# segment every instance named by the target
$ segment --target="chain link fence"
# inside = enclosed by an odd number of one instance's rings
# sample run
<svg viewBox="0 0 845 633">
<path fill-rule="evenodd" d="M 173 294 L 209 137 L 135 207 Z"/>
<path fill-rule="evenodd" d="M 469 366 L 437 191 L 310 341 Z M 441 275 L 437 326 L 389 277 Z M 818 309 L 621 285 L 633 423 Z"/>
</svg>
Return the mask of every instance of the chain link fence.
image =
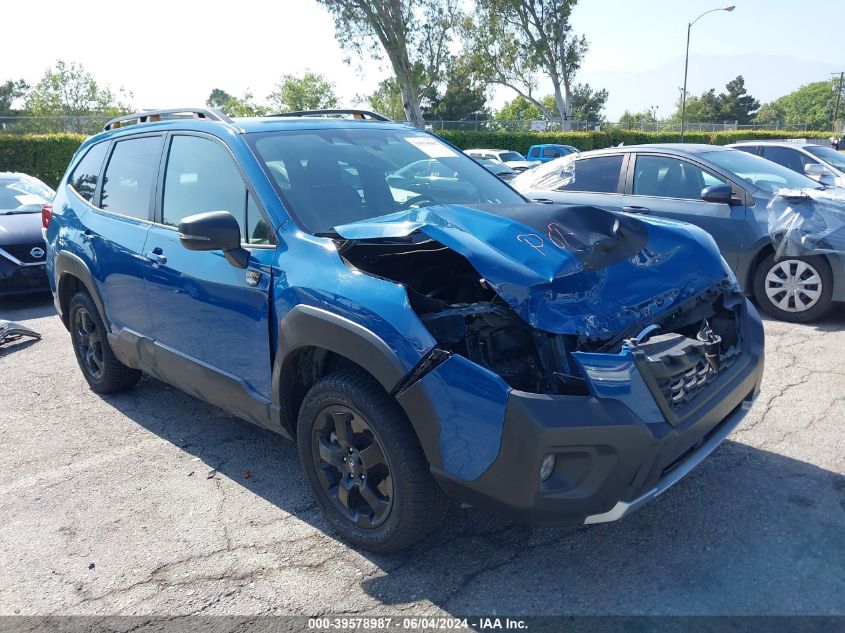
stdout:
<svg viewBox="0 0 845 633">
<path fill-rule="evenodd" d="M 652 132 L 680 132 L 680 123 L 673 121 L 622 121 L 618 122 L 572 121 L 559 122 L 555 121 L 520 119 L 502 119 L 473 117 L 465 120 L 427 120 L 425 128 L 431 130 L 500 131 L 520 132 L 535 131 L 605 131 L 613 129 L 625 129 Z M 66 116 L 36 116 L 17 115 L 13 116 L 0 116 L 0 133 L 67 133 L 94 134 L 100 132 L 111 117 L 106 115 Z M 786 124 L 779 122 L 767 124 L 742 125 L 726 122 L 687 122 L 684 127 L 688 131 L 732 131 L 761 129 L 791 131 L 807 131 L 813 129 L 806 123 L 794 123 Z"/>
</svg>

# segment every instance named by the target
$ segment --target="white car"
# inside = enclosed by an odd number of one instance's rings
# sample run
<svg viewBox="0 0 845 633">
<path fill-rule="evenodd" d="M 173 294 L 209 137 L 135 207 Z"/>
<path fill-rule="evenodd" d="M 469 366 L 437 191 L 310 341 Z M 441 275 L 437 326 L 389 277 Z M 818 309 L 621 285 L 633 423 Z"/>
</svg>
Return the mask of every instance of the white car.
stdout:
<svg viewBox="0 0 845 633">
<path fill-rule="evenodd" d="M 538 161 L 527 161 L 524 156 L 515 151 L 496 149 L 467 149 L 464 153 L 476 159 L 488 159 L 505 165 L 519 174 L 540 164 Z"/>
<path fill-rule="evenodd" d="M 738 143 L 727 146 L 757 155 L 795 171 L 804 174 L 826 186 L 845 187 L 845 153 L 839 152 L 829 146 L 807 142 L 781 141 L 755 141 Z"/>
</svg>

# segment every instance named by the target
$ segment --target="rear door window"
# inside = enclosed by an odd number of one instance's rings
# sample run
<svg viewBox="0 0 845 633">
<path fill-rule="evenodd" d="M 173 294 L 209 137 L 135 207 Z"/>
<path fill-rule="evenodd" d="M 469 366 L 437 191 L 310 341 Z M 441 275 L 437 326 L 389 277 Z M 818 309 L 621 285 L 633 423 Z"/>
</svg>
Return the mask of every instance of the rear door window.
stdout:
<svg viewBox="0 0 845 633">
<path fill-rule="evenodd" d="M 105 158 L 109 143 L 107 142 L 101 142 L 90 147 L 85 155 L 77 165 L 67 183 L 83 198 L 88 202 L 92 202 L 100 176 L 103 162 Z"/>
<path fill-rule="evenodd" d="M 612 155 L 571 161 L 561 173 L 561 184 L 555 188 L 561 190 L 603 193 L 616 193 L 618 189 L 619 177 L 623 159 L 623 155 Z"/>
<path fill-rule="evenodd" d="M 116 143 L 104 175 L 100 205 L 102 209 L 134 218 L 148 220 L 150 216 L 151 204 L 156 181 L 163 140 L 163 136 L 149 136 L 119 141 Z"/>
<path fill-rule="evenodd" d="M 543 158 L 557 158 L 562 156 L 562 153 L 556 148 L 547 147 L 543 149 Z"/>
</svg>

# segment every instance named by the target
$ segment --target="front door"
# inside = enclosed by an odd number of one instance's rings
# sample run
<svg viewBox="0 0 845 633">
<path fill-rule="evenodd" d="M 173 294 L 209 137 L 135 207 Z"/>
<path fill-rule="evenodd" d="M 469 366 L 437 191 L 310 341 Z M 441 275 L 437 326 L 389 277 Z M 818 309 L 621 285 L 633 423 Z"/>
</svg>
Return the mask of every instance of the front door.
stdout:
<svg viewBox="0 0 845 633">
<path fill-rule="evenodd" d="M 160 180 L 160 193 L 155 225 L 149 231 L 144 253 L 150 262 L 146 280 L 158 368 L 167 380 L 186 390 L 236 413 L 255 419 L 249 401 L 270 401 L 271 367 L 269 309 L 270 267 L 273 251 L 270 233 L 229 150 L 221 143 L 207 136 L 174 134 L 170 138 Z M 180 244 L 177 228 L 182 218 L 198 213 L 219 210 L 230 211 L 241 226 L 244 245 L 252 251 L 247 269 L 238 268 L 229 263 L 220 251 L 201 252 L 188 250 Z"/>
</svg>

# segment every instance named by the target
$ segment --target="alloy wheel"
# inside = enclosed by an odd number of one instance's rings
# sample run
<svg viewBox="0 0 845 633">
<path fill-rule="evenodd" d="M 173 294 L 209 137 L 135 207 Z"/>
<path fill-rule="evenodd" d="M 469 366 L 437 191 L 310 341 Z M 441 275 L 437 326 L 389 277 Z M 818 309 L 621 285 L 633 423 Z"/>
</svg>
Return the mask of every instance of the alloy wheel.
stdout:
<svg viewBox="0 0 845 633">
<path fill-rule="evenodd" d="M 775 263 L 765 276 L 765 292 L 771 303 L 780 309 L 789 312 L 803 312 L 814 306 L 819 300 L 822 295 L 822 279 L 817 270 L 811 265 L 801 260 L 787 259 Z"/>
<path fill-rule="evenodd" d="M 102 376 L 104 367 L 102 334 L 96 323 L 86 308 L 81 307 L 76 311 L 74 323 L 76 343 L 83 366 L 92 378 L 99 380 Z"/>
<path fill-rule="evenodd" d="M 323 490 L 336 510 L 349 521 L 362 528 L 374 528 L 382 524 L 388 517 L 392 508 L 394 495 L 392 478 L 382 445 L 370 426 L 362 416 L 343 405 L 332 405 L 320 411 L 314 423 L 311 441 L 312 453 L 318 477 Z"/>
</svg>

